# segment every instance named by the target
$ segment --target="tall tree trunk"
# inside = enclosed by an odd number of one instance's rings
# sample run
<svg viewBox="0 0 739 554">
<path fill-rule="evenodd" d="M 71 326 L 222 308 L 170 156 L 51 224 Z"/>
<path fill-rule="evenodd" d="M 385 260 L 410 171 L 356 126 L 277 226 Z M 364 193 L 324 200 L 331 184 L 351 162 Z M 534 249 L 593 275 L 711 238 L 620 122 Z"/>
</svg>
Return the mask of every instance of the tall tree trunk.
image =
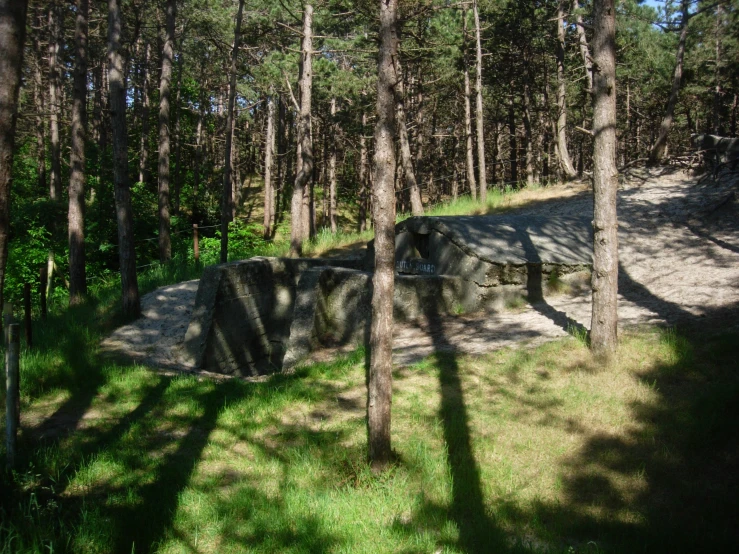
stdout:
<svg viewBox="0 0 739 554">
<path fill-rule="evenodd" d="M 232 151 L 234 107 L 236 94 L 237 61 L 244 4 L 244 0 L 239 0 L 238 12 L 235 27 L 233 48 L 231 58 L 228 103 L 225 130 L 225 142 L 224 163 L 223 184 L 221 206 L 221 239 L 220 262 L 225 264 L 228 260 L 228 224 L 233 220 L 234 210 L 232 179 Z"/>
<path fill-rule="evenodd" d="M 0 0 L 0 73 L 0 146 L 0 306 L 2 306 L 8 251 L 8 245 L 10 221 L 10 191 L 15 143 L 15 138 L 19 92 L 21 81 L 26 24 L 27 2 L 23 0 Z"/>
<path fill-rule="evenodd" d="M 193 188 L 194 198 L 193 215 L 197 220 L 198 212 L 198 198 L 203 170 L 202 165 L 203 165 L 205 145 L 203 139 L 203 131 L 207 100 L 205 91 L 208 86 L 207 77 L 202 84 L 200 91 L 200 95 L 198 109 L 198 116 L 196 128 L 195 147 L 195 160 L 193 174 Z"/>
<path fill-rule="evenodd" d="M 529 186 L 534 184 L 535 171 L 534 164 L 534 146 L 533 133 L 531 121 L 531 102 L 529 80 L 528 74 L 526 77 L 526 82 L 524 86 L 522 97 L 522 102 L 523 108 L 522 119 L 524 127 L 525 139 L 525 145 L 526 181 Z"/>
<path fill-rule="evenodd" d="M 516 125 L 514 103 L 513 96 L 511 96 L 508 111 L 509 140 L 510 150 L 510 179 L 514 185 L 518 183 L 518 150 L 516 130 Z"/>
<path fill-rule="evenodd" d="M 583 64 L 587 86 L 587 92 L 591 93 L 593 89 L 593 60 L 590 54 L 582 15 L 578 13 L 579 9 L 579 4 L 578 0 L 573 0 L 572 5 L 572 11 L 577 14 L 575 17 L 579 48 Z"/>
<path fill-rule="evenodd" d="M 467 181 L 472 199 L 477 199 L 477 187 L 474 164 L 474 144 L 472 130 L 471 105 L 471 89 L 468 65 L 467 46 L 467 5 L 463 4 L 463 33 L 464 47 L 464 94 L 465 116 L 465 133 L 466 155 L 466 171 Z"/>
<path fill-rule="evenodd" d="M 274 155 L 275 143 L 275 108 L 273 96 L 269 96 L 267 100 L 267 124 L 265 146 L 264 175 L 264 215 L 263 222 L 265 239 L 271 237 L 272 227 L 274 220 L 274 209 L 275 198 L 273 178 Z"/>
<path fill-rule="evenodd" d="M 61 200 L 61 155 L 59 129 L 59 111 L 60 107 L 59 88 L 59 53 L 61 49 L 61 15 L 57 1 L 53 1 L 49 6 L 48 18 L 49 36 L 48 61 L 49 67 L 49 114 L 51 171 L 50 176 L 50 199 L 55 200 Z"/>
<path fill-rule="evenodd" d="M 109 72 L 109 101 L 113 147 L 115 198 L 119 251 L 119 257 L 122 291 L 122 312 L 125 317 L 134 318 L 140 316 L 140 301 L 137 281 L 134 238 L 129 176 L 128 172 L 126 118 L 126 92 L 124 66 L 125 62 L 120 50 L 122 29 L 120 6 L 120 0 L 108 0 L 108 50 Z"/>
<path fill-rule="evenodd" d="M 374 471 L 380 471 L 387 467 L 391 459 L 392 347 L 395 256 L 395 198 L 393 185 L 395 168 L 394 135 L 395 127 L 395 94 L 396 72 L 392 63 L 398 56 L 397 21 L 397 0 L 380 0 L 380 47 L 378 63 L 377 106 L 377 121 L 375 129 L 374 182 L 373 199 L 374 203 L 375 253 L 372 300 L 372 312 L 370 344 L 370 360 L 368 387 L 368 434 L 369 460 Z"/>
<path fill-rule="evenodd" d="M 363 110 L 362 117 L 360 135 L 360 151 L 358 177 L 359 181 L 359 231 L 364 232 L 367 228 L 367 206 L 368 202 L 367 169 L 368 157 L 365 134 L 367 122 L 367 115 Z"/>
<path fill-rule="evenodd" d="M 722 94 L 721 79 L 722 54 L 723 48 L 723 23 L 724 9 L 722 5 L 717 5 L 716 11 L 715 48 L 714 83 L 712 114 L 713 119 L 712 130 L 713 134 L 720 135 L 724 134 L 721 122 L 721 98 Z"/>
<path fill-rule="evenodd" d="M 148 156 L 149 146 L 150 116 L 150 112 L 151 104 L 149 91 L 151 86 L 150 79 L 150 70 L 151 44 L 147 41 L 144 47 L 144 60 L 142 89 L 141 94 L 142 98 L 141 109 L 141 129 L 139 151 L 139 174 L 138 181 L 148 185 L 150 181 L 150 176 Z"/>
<path fill-rule="evenodd" d="M 87 80 L 87 52 L 89 0 L 78 0 L 76 10 L 74 87 L 71 120 L 71 141 L 68 224 L 70 285 L 69 290 L 69 303 L 73 305 L 80 303 L 87 291 L 86 282 L 84 231 L 85 187 L 86 174 L 85 161 Z"/>
<path fill-rule="evenodd" d="M 183 142 L 181 132 L 181 104 L 182 78 L 184 63 L 184 56 L 181 51 L 178 60 L 178 66 L 177 77 L 174 120 L 175 149 L 174 158 L 175 171 L 174 176 L 174 183 L 172 199 L 172 207 L 174 215 L 179 215 L 180 211 L 181 188 L 183 172 L 182 169 L 182 144 Z M 182 44 L 180 40 L 180 49 Z"/>
<path fill-rule="evenodd" d="M 485 142 L 483 121 L 484 117 L 483 108 L 482 85 L 482 63 L 481 32 L 478 5 L 477 0 L 473 1 L 476 37 L 476 119 L 478 162 L 478 179 L 480 195 L 480 200 L 483 204 L 486 203 L 487 193 L 487 183 L 485 159 Z"/>
<path fill-rule="evenodd" d="M 592 284 L 593 298 L 591 329 L 591 349 L 596 356 L 608 357 L 614 353 L 617 347 L 618 307 L 617 303 L 618 281 L 618 237 L 617 204 L 618 171 L 616 165 L 616 87 L 615 0 L 597 0 L 594 4 L 594 64 L 598 69 L 594 76 L 593 130 L 594 138 L 593 170 L 594 188 L 594 246 Z"/>
<path fill-rule="evenodd" d="M 395 58 L 396 85 L 394 86 L 397 112 L 397 127 L 399 138 L 401 154 L 401 163 L 410 197 L 411 211 L 414 216 L 421 215 L 424 213 L 420 189 L 418 184 L 413 166 L 413 160 L 408 135 L 405 108 L 405 93 L 404 88 L 403 73 L 399 58 Z"/>
<path fill-rule="evenodd" d="M 167 0 L 166 9 L 166 32 L 162 52 L 160 88 L 159 129 L 158 168 L 158 206 L 159 234 L 158 241 L 160 262 L 164 263 L 171 260 L 170 213 L 170 105 L 172 71 L 174 52 L 174 40 L 176 9 L 176 0 Z"/>
<path fill-rule="evenodd" d="M 36 113 L 35 123 L 37 164 L 37 177 L 38 189 L 43 193 L 46 189 L 46 143 L 44 119 L 44 114 L 46 110 L 43 86 L 42 69 L 43 54 L 42 49 L 41 42 L 39 37 L 40 33 L 36 33 L 33 40 L 34 64 L 34 79 L 33 96 Z M 44 27 L 43 12 L 39 11 L 34 18 L 40 29 Z"/>
<path fill-rule="evenodd" d="M 337 126 L 335 121 L 336 113 L 336 98 L 332 96 L 330 105 L 331 119 L 331 125 L 327 132 L 330 136 L 329 170 L 329 215 L 331 232 L 336 233 L 338 229 L 337 226 L 337 173 L 336 169 L 337 157 L 337 148 L 336 144 L 337 138 Z"/>
<path fill-rule="evenodd" d="M 676 63 L 673 75 L 673 80 L 670 95 L 665 110 L 665 114 L 661 122 L 657 138 L 650 150 L 649 159 L 649 164 L 657 164 L 665 157 L 667 146 L 667 138 L 673 122 L 675 107 L 677 103 L 681 85 L 685 49 L 689 26 L 690 16 L 688 12 L 690 4 L 688 0 L 683 0 L 682 5 L 682 14 L 681 31 L 679 39 L 676 57 Z"/>
<path fill-rule="evenodd" d="M 567 143 L 566 126 L 567 115 L 566 98 L 566 86 L 564 65 L 565 59 L 565 36 L 563 0 L 558 3 L 557 16 L 557 40 L 556 51 L 557 73 L 557 111 L 556 126 L 557 150 L 561 169 L 567 178 L 572 178 L 576 177 L 576 171 L 573 165 L 570 157 Z"/>
<path fill-rule="evenodd" d="M 312 43 L 312 29 L 313 7 L 311 3 L 305 3 L 303 10 L 303 34 L 301 50 L 300 89 L 300 104 L 295 107 L 298 111 L 297 138 L 298 154 L 296 164 L 296 174 L 291 207 L 291 240 L 290 255 L 294 257 L 302 255 L 302 246 L 309 233 L 309 222 L 306 217 L 304 205 L 307 195 L 306 186 L 312 177 L 314 160 L 311 127 L 312 95 L 312 82 L 313 78 L 312 61 L 313 50 Z"/>
</svg>

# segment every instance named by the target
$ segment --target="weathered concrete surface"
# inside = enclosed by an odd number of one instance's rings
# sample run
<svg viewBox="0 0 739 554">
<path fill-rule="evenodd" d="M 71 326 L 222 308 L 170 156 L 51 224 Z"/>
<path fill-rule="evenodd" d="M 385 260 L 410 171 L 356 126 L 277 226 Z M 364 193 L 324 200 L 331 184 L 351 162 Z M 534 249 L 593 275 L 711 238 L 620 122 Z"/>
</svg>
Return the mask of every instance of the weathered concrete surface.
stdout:
<svg viewBox="0 0 739 554">
<path fill-rule="evenodd" d="M 201 279 L 190 323 L 185 336 L 182 360 L 183 365 L 219 373 L 252 376 L 275 372 L 281 368 L 288 341 L 299 279 L 307 270 L 331 263 L 337 265 L 356 266 L 358 262 L 353 260 L 254 258 L 249 260 L 207 267 Z"/>
<path fill-rule="evenodd" d="M 499 309 L 519 299 L 538 300 L 545 296 L 546 288 L 542 283 L 564 280 L 586 280 L 592 258 L 592 231 L 591 218 L 581 217 L 548 218 L 542 217 L 492 216 L 461 216 L 457 217 L 412 217 L 396 226 L 396 269 L 401 273 L 457 276 L 483 289 L 480 298 L 486 308 Z"/>
<path fill-rule="evenodd" d="M 313 350 L 325 346 L 368 344 L 371 316 L 372 274 L 368 272 L 336 267 L 323 267 L 307 271 L 301 278 L 301 285 L 290 335 L 288 350 L 282 367 L 287 370 L 297 364 Z M 483 291 L 477 286 L 459 277 L 449 276 L 422 276 L 398 275 L 395 280 L 394 317 L 399 321 L 408 321 L 477 309 Z"/>
<path fill-rule="evenodd" d="M 396 249 L 400 255 L 406 256 L 408 246 L 404 245 L 403 233 L 414 235 L 419 246 L 419 257 L 424 258 L 437 265 L 436 274 L 447 274 L 454 270 L 454 259 L 448 257 L 443 248 L 446 243 L 453 244 L 465 253 L 488 263 L 517 265 L 529 263 L 572 264 L 590 264 L 592 260 L 592 226 L 590 217 L 504 216 L 487 216 L 412 217 L 396 225 Z M 429 237 L 426 248 L 421 244 L 423 236 Z"/>
</svg>

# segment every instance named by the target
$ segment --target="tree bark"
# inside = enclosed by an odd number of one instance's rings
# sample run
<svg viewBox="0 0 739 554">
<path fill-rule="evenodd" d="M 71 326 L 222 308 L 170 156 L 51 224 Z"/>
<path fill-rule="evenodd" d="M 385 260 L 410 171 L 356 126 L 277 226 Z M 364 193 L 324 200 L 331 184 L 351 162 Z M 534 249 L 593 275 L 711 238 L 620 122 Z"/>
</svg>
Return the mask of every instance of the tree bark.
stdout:
<svg viewBox="0 0 739 554">
<path fill-rule="evenodd" d="M 144 47 L 144 56 L 143 81 L 141 84 L 141 94 L 142 98 L 141 111 L 141 129 L 139 151 L 139 174 L 138 181 L 147 184 L 150 182 L 150 176 L 148 156 L 149 146 L 150 116 L 150 110 L 151 106 L 149 90 L 151 86 L 150 79 L 150 68 L 151 44 L 147 41 Z"/>
<path fill-rule="evenodd" d="M 360 146 L 359 167 L 358 173 L 359 185 L 359 231 L 364 232 L 367 228 L 367 206 L 368 202 L 367 169 L 368 157 L 365 134 L 367 122 L 367 115 L 363 110 L 359 142 Z"/>
<path fill-rule="evenodd" d="M 128 171 L 126 120 L 126 92 L 124 66 L 125 62 L 120 50 L 122 27 L 120 9 L 120 0 L 108 0 L 108 45 L 110 113 L 113 147 L 115 199 L 119 249 L 119 257 L 122 291 L 122 310 L 124 317 L 133 318 L 140 316 L 140 303 L 137 279 L 129 176 Z"/>
<path fill-rule="evenodd" d="M 508 108 L 509 143 L 510 153 L 510 179 L 514 185 L 518 183 L 518 151 L 514 103 L 512 95 Z"/>
<path fill-rule="evenodd" d="M 87 291 L 86 282 L 84 231 L 85 187 L 86 174 L 85 163 L 87 79 L 87 60 L 88 20 L 89 4 L 88 0 L 78 0 L 76 10 L 75 37 L 75 60 L 73 98 L 71 118 L 71 138 L 68 224 L 70 285 L 69 290 L 69 304 L 74 305 L 80 303 Z"/>
<path fill-rule="evenodd" d="M 305 3 L 303 10 L 303 34 L 301 50 L 300 101 L 296 108 L 298 112 L 297 134 L 298 152 L 295 182 L 291 206 L 291 237 L 290 256 L 295 257 L 302 255 L 302 246 L 309 233 L 309 223 L 304 205 L 306 194 L 306 186 L 312 177 L 314 160 L 311 127 L 312 95 L 312 82 L 313 78 L 312 61 L 313 50 L 312 43 L 312 29 L 313 7 L 311 3 Z"/>
<path fill-rule="evenodd" d="M 534 157 L 534 146 L 533 133 L 531 121 L 531 103 L 529 79 L 528 75 L 525 76 L 526 82 L 523 87 L 522 100 L 523 109 L 522 116 L 522 120 L 524 127 L 525 145 L 526 181 L 529 186 L 533 185 L 535 176 Z"/>
<path fill-rule="evenodd" d="M 557 148 L 560 166 L 566 177 L 571 179 L 577 176 L 577 174 L 570 157 L 567 143 L 566 126 L 567 118 L 566 95 L 566 86 L 564 65 L 565 59 L 565 36 L 563 0 L 558 3 L 557 18 L 557 39 L 556 52 L 557 74 L 557 111 L 556 126 Z"/>
<path fill-rule="evenodd" d="M 582 16 L 578 12 L 579 8 L 579 4 L 578 0 L 573 0 L 572 6 L 572 10 L 576 15 L 576 27 L 578 38 L 579 49 L 583 62 L 585 75 L 587 86 L 587 92 L 591 93 L 593 89 L 593 61 L 590 54 L 584 25 Z"/>
<path fill-rule="evenodd" d="M 401 163 L 405 178 L 406 185 L 409 191 L 411 207 L 411 211 L 414 216 L 423 215 L 424 212 L 421 195 L 413 165 L 413 160 L 408 135 L 405 108 L 405 94 L 402 68 L 400 62 L 399 57 L 394 58 L 395 66 L 395 74 L 396 84 L 394 88 L 395 94 L 397 113 L 397 120 L 396 124 L 399 137 L 401 156 Z"/>
<path fill-rule="evenodd" d="M 480 200 L 483 204 L 486 203 L 487 191 L 487 183 L 485 157 L 485 142 L 483 120 L 484 116 L 483 111 L 482 82 L 482 61 L 481 34 L 478 5 L 477 0 L 473 2 L 476 36 L 476 119 L 478 162 L 478 179 L 480 195 Z"/>
<path fill-rule="evenodd" d="M 59 110 L 60 106 L 59 91 L 59 74 L 58 69 L 59 63 L 58 58 L 61 47 L 60 11 L 58 4 L 55 0 L 50 4 L 48 15 L 49 39 L 48 55 L 49 73 L 49 109 L 50 151 L 51 164 L 50 169 L 50 199 L 55 200 L 60 200 L 62 195 L 61 188 L 61 155 L 59 129 Z"/>
<path fill-rule="evenodd" d="M 160 88 L 159 129 L 158 168 L 158 206 L 159 234 L 158 241 L 160 262 L 164 263 L 171 260 L 170 213 L 170 107 L 172 71 L 174 52 L 174 41 L 176 10 L 176 0 L 167 0 L 166 9 L 166 32 L 162 52 Z"/>
<path fill-rule="evenodd" d="M 464 94 L 465 116 L 466 164 L 466 172 L 468 185 L 472 199 L 477 199 L 477 184 L 475 175 L 474 160 L 474 144 L 472 131 L 471 104 L 471 89 L 468 65 L 467 46 L 467 5 L 463 3 L 463 38 L 464 44 L 463 48 L 464 62 Z"/>
<path fill-rule="evenodd" d="M 27 0 L 0 0 L 0 73 L 1 77 L 0 82 L 0 306 L 2 305 L 8 250 L 10 207 L 10 196 L 19 92 L 20 87 L 26 26 Z"/>
<path fill-rule="evenodd" d="M 275 195 L 273 179 L 274 154 L 275 146 L 275 108 L 273 96 L 269 96 L 267 100 L 267 124 L 265 146 L 264 173 L 264 215 L 263 219 L 264 235 L 265 239 L 271 237 L 272 227 L 274 220 L 274 213 Z"/>
<path fill-rule="evenodd" d="M 35 127 L 36 139 L 37 180 L 39 192 L 45 192 L 47 185 L 46 181 L 47 177 L 46 166 L 46 141 L 44 119 L 44 115 L 46 111 L 45 98 L 43 86 L 42 67 L 43 55 L 40 37 L 41 32 L 36 32 L 33 41 L 34 63 L 34 82 L 33 93 L 34 105 L 36 109 L 36 129 Z M 34 15 L 34 22 L 40 29 L 44 27 L 44 15 L 40 8 Z"/>
<path fill-rule="evenodd" d="M 234 43 L 231 57 L 229 91 L 225 132 L 225 143 L 224 164 L 223 183 L 221 207 L 221 239 L 220 262 L 225 264 L 228 260 L 228 225 L 233 220 L 234 208 L 232 182 L 232 160 L 233 116 L 236 93 L 237 61 L 244 4 L 244 0 L 239 0 L 238 10 L 234 34 Z"/>
<path fill-rule="evenodd" d="M 618 171 L 616 165 L 616 87 L 615 0 L 597 0 L 594 4 L 594 82 L 593 125 L 594 143 L 593 166 L 594 190 L 594 246 L 592 284 L 593 302 L 590 339 L 592 352 L 599 357 L 610 357 L 617 348 L 618 307 L 617 303 L 618 281 L 618 236 L 617 203 Z"/>
<path fill-rule="evenodd" d="M 329 130 L 330 154 L 328 171 L 329 187 L 329 215 L 331 232 L 336 233 L 338 229 L 337 224 L 337 173 L 336 169 L 337 159 L 337 147 L 336 142 L 338 129 L 335 121 L 336 111 L 336 98 L 332 96 L 330 105 L 331 123 Z"/>
<path fill-rule="evenodd" d="M 380 48 L 378 61 L 377 120 L 375 131 L 374 175 L 375 272 L 373 278 L 371 335 L 370 340 L 370 362 L 368 388 L 368 434 L 369 460 L 374 471 L 384 470 L 391 460 L 392 346 L 395 249 L 395 201 L 393 184 L 395 168 L 394 135 L 395 127 L 395 94 L 396 72 L 392 62 L 397 56 L 398 45 L 397 32 L 397 0 L 380 0 Z"/>
<path fill-rule="evenodd" d="M 665 110 L 665 114 L 660 125 L 657 139 L 650 149 L 649 160 L 649 164 L 658 164 L 665 156 L 667 148 L 667 138 L 673 122 L 675 108 L 679 95 L 681 84 L 685 49 L 688 32 L 690 16 L 688 12 L 690 4 L 688 0 L 683 0 L 682 5 L 682 20 L 681 29 L 676 56 L 676 61 L 670 95 Z"/>
</svg>

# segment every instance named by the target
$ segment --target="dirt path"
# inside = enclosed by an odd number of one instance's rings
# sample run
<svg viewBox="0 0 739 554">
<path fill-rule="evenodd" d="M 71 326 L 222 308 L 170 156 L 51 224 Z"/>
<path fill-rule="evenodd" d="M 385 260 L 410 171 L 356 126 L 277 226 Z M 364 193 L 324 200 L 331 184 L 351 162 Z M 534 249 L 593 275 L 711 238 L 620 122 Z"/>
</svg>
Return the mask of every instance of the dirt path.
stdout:
<svg viewBox="0 0 739 554">
<path fill-rule="evenodd" d="M 700 182 L 681 171 L 640 169 L 625 176 L 619 191 L 620 252 L 619 315 L 621 326 L 655 323 L 704 327 L 736 327 L 739 322 L 739 181 L 736 176 L 718 183 Z M 430 325 L 426 322 L 397 325 L 394 343 L 396 363 L 403 365 L 419 360 L 436 350 L 454 350 L 466 353 L 479 353 L 520 343 L 535 344 L 565 335 L 572 324 L 590 325 L 590 294 L 578 296 L 558 296 L 520 310 L 493 314 L 483 313 L 449 317 Z M 184 369 L 178 364 L 176 354 L 186 331 L 197 288 L 197 280 L 161 288 L 143 297 L 143 318 L 116 330 L 103 344 L 104 351 L 126 355 L 150 366 L 173 370 Z M 592 196 L 585 186 L 580 194 L 559 200 L 551 200 L 515 211 L 519 215 L 592 216 Z M 317 358 L 325 357 L 328 353 L 316 353 Z"/>
</svg>

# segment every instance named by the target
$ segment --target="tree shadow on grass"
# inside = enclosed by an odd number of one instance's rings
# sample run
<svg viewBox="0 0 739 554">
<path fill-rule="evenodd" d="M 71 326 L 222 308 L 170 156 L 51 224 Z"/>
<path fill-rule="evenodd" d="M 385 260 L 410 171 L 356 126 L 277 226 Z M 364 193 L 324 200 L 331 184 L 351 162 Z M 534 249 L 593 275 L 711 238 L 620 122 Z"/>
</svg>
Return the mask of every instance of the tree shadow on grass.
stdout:
<svg viewBox="0 0 739 554">
<path fill-rule="evenodd" d="M 480 472 L 473 450 L 469 419 L 462 386 L 458 356 L 449 340 L 444 335 L 437 306 L 427 301 L 424 305 L 427 322 L 434 345 L 439 377 L 441 396 L 439 415 L 441 420 L 451 485 L 451 505 L 444 507 L 426 501 L 417 512 L 414 519 L 423 526 L 429 521 L 453 520 L 459 532 L 458 541 L 453 545 L 471 553 L 510 552 L 510 543 L 498 524 L 486 508 L 482 487 Z"/>
<path fill-rule="evenodd" d="M 630 407 L 634 424 L 625 432 L 614 434 L 598 432 L 588 437 L 581 449 L 563 462 L 562 476 L 564 501 L 556 504 L 540 504 L 533 510 L 537 520 L 545 522 L 561 536 L 577 538 L 580 543 L 593 542 L 606 552 L 736 552 L 739 545 L 739 505 L 735 499 L 739 490 L 739 370 L 736 360 L 736 346 L 739 336 L 735 334 L 697 338 L 691 343 L 679 336 L 673 336 L 676 360 L 650 369 L 639 376 L 644 383 L 648 383 L 657 394 L 656 401 L 632 400 Z"/>
</svg>

